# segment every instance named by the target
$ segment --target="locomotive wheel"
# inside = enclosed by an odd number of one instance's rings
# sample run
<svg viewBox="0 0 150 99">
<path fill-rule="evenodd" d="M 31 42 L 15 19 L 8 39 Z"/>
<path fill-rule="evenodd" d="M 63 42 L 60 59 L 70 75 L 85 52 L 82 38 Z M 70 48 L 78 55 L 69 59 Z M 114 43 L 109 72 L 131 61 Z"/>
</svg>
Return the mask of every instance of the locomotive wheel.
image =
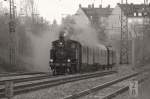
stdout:
<svg viewBox="0 0 150 99">
<path fill-rule="evenodd" d="M 107 67 L 107 70 L 109 70 L 109 67 Z"/>
<path fill-rule="evenodd" d="M 76 74 L 78 72 L 80 72 L 79 64 L 77 64 L 75 70 Z"/>
<path fill-rule="evenodd" d="M 52 75 L 55 76 L 56 74 L 56 69 L 55 67 L 52 71 Z"/>
<path fill-rule="evenodd" d="M 102 69 L 105 70 L 105 66 L 103 66 Z"/>
<path fill-rule="evenodd" d="M 54 73 L 56 75 L 60 75 L 65 74 L 65 68 L 61 67 L 56 67 L 56 69 Z"/>
<path fill-rule="evenodd" d="M 68 69 L 70 69 L 69 72 L 71 74 L 73 74 L 73 67 L 72 66 Z"/>
<path fill-rule="evenodd" d="M 77 65 L 76 64 L 74 65 L 73 66 L 74 73 L 77 73 Z"/>
<path fill-rule="evenodd" d="M 72 65 L 70 68 L 70 73 L 72 74 L 77 72 L 76 65 Z"/>
</svg>

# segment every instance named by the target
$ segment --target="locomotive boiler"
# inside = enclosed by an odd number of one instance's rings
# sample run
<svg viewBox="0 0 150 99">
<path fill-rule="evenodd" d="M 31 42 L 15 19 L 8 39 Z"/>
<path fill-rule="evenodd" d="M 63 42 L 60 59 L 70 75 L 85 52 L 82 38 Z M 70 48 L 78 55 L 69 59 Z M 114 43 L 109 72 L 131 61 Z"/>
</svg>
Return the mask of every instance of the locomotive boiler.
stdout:
<svg viewBox="0 0 150 99">
<path fill-rule="evenodd" d="M 60 36 L 59 34 L 59 39 L 52 42 L 52 47 L 50 50 L 50 59 L 49 64 L 53 73 L 53 75 L 66 74 L 71 74 L 81 72 L 88 72 L 92 71 L 108 69 L 112 68 L 112 67 L 115 63 L 115 51 L 111 48 L 108 47 L 102 48 L 98 45 L 96 46 L 88 46 L 77 41 L 69 39 L 65 39 L 63 30 L 62 32 L 61 30 Z"/>
</svg>

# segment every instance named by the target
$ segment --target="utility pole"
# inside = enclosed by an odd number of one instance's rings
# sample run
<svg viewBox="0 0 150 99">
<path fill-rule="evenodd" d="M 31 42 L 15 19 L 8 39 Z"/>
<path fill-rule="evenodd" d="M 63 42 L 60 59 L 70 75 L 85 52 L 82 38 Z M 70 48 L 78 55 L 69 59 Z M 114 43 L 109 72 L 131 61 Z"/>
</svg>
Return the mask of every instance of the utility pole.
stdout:
<svg viewBox="0 0 150 99">
<path fill-rule="evenodd" d="M 12 65 L 16 65 L 16 58 L 17 54 L 16 47 L 17 49 L 16 44 L 16 36 L 15 29 L 16 25 L 15 27 L 16 23 L 15 22 L 15 11 L 14 0 L 9 0 L 9 7 L 10 13 L 9 11 L 10 15 L 9 18 L 10 16 L 9 27 L 9 63 Z"/>
<path fill-rule="evenodd" d="M 150 24 L 149 21 L 150 18 L 148 14 L 147 15 L 148 11 L 147 8 L 149 7 L 148 2 L 148 0 L 144 0 L 144 10 L 143 23 L 143 28 L 142 41 L 143 42 L 142 47 L 142 65 L 144 65 L 145 61 L 145 47 L 146 47 L 145 43 L 145 39 L 146 37 L 145 36 L 148 31 L 149 30 L 147 30 L 149 26 L 148 25 Z"/>
<path fill-rule="evenodd" d="M 120 64 L 128 64 L 129 62 L 129 58 L 128 60 L 129 56 L 129 50 L 128 35 L 128 15 L 125 16 L 125 15 L 121 9 L 121 41 L 120 56 Z M 122 5 L 123 4 L 123 0 L 121 0 Z M 126 4 L 127 4 L 127 0 L 126 0 Z"/>
</svg>

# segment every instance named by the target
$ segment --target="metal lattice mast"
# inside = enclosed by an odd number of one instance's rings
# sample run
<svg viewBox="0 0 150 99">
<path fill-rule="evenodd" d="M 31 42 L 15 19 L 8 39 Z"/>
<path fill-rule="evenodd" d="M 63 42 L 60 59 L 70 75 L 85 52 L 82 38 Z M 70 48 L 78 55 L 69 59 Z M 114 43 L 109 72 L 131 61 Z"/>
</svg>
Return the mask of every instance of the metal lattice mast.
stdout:
<svg viewBox="0 0 150 99">
<path fill-rule="evenodd" d="M 15 11 L 14 0 L 9 0 L 10 8 L 10 15 L 9 30 L 9 60 L 10 64 L 15 65 L 16 63 L 16 40 L 15 25 Z"/>
<path fill-rule="evenodd" d="M 120 64 L 128 64 L 129 62 L 129 50 L 128 35 L 128 16 L 123 13 L 122 8 L 121 11 L 121 42 L 120 57 Z M 123 0 L 121 2 L 123 5 Z M 127 4 L 127 0 L 126 0 L 126 4 Z"/>
<path fill-rule="evenodd" d="M 142 47 L 142 52 L 143 50 L 142 55 L 142 62 L 144 66 L 145 58 L 144 60 L 145 56 L 145 35 L 148 31 L 147 28 L 148 30 L 149 18 L 150 18 L 148 14 L 147 15 L 148 10 L 147 12 L 148 8 L 147 10 L 148 4 L 148 0 L 144 0 L 144 5 L 145 5 L 144 10 L 144 14 L 143 18 L 144 16 L 143 23 L 143 28 L 142 41 L 143 42 Z"/>
</svg>

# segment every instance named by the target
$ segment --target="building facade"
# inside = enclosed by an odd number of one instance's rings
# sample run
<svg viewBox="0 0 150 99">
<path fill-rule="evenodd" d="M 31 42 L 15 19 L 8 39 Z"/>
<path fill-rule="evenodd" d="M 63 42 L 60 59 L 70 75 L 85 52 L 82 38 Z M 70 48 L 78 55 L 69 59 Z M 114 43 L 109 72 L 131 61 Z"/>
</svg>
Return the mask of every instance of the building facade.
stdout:
<svg viewBox="0 0 150 99">
<path fill-rule="evenodd" d="M 112 45 L 116 47 L 118 49 L 118 53 L 120 53 L 120 49 L 121 33 L 121 13 L 123 18 L 123 19 L 127 19 L 127 28 L 126 32 L 128 33 L 128 37 L 127 37 L 129 41 L 128 44 L 129 42 L 129 60 L 132 60 L 133 56 L 137 58 L 137 59 L 134 60 L 138 63 L 140 63 L 140 62 L 144 56 L 144 49 L 143 49 L 145 41 L 144 43 L 144 34 L 148 30 L 144 27 L 149 24 L 150 8 L 150 6 L 149 5 L 139 4 L 117 4 L 117 6 L 113 9 L 112 13 L 109 17 L 108 20 L 109 20 L 107 28 L 107 32 L 109 35 L 110 42 L 112 42 Z M 118 54 L 118 62 L 120 56 Z M 129 61 L 129 63 L 132 63 L 132 61 Z M 134 51 L 133 49 L 134 46 Z M 134 54 L 137 53 L 139 54 Z"/>
<path fill-rule="evenodd" d="M 106 30 L 106 26 L 108 26 L 108 17 L 110 16 L 113 9 L 109 7 L 111 6 L 109 4 L 106 8 L 102 8 L 101 4 L 99 7 L 94 7 L 94 4 L 91 5 L 88 5 L 88 7 L 83 7 L 80 5 L 79 4 L 79 8 L 75 15 L 73 16 L 76 21 L 80 26 L 81 22 L 82 24 L 91 25 L 91 27 L 92 27 L 96 30 L 99 35 L 100 41 L 105 41 L 105 38 L 107 34 L 105 30 Z"/>
</svg>

